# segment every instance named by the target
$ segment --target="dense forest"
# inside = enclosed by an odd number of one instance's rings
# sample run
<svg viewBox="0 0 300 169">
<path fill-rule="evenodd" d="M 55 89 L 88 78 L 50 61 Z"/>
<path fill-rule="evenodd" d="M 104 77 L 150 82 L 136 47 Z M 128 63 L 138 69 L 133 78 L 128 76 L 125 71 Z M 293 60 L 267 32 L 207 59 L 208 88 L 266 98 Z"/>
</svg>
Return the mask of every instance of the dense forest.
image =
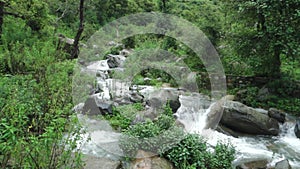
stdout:
<svg viewBox="0 0 300 169">
<path fill-rule="evenodd" d="M 72 99 L 72 85 L 75 75 L 73 71 L 75 66 L 80 60 L 83 51 L 91 36 L 104 26 L 119 18 L 141 12 L 157 12 L 166 13 L 186 20 L 204 32 L 207 37 L 216 49 L 219 55 L 227 77 L 227 93 L 238 96 L 240 102 L 248 106 L 264 109 L 275 108 L 294 117 L 300 117 L 300 0 L 135 0 L 0 0 L 0 168 L 84 168 L 84 157 L 77 145 L 85 131 L 81 129 L 81 124 L 73 110 L 75 104 Z M 177 147 L 159 153 L 160 157 L 164 157 L 179 169 L 209 168 L 213 169 L 230 168 L 234 157 L 235 150 L 231 144 L 223 143 L 217 143 L 215 153 L 211 153 L 204 140 L 195 134 L 187 134 Z M 144 34 L 123 39 L 119 42 L 121 46 L 113 47 L 104 54 L 117 54 L 123 49 L 138 51 L 146 49 L 161 49 L 173 53 L 176 59 L 184 57 L 184 62 L 196 75 L 199 92 L 209 95 L 210 88 L 209 79 L 205 66 L 195 53 L 186 45 L 171 37 L 153 34 Z M 176 123 L 168 104 L 164 108 L 162 115 L 155 120 L 131 126 L 131 120 L 119 113 L 122 111 L 129 112 L 128 107 L 113 108 L 113 115 L 103 116 L 116 129 L 123 131 L 131 136 L 146 137 L 154 136 Z M 159 86 L 169 83 L 172 87 L 176 87 L 176 81 L 158 69 L 141 71 L 133 80 L 133 84 Z M 125 143 L 120 146 L 131 155 L 134 145 Z M 143 109 L 142 103 L 134 103 L 129 109 L 139 111 Z M 181 130 L 176 128 L 170 139 L 176 139 L 176 135 L 184 135 Z M 132 161 L 132 158 L 124 158 L 124 161 Z M 241 78 L 245 79 L 245 83 L 239 82 Z M 155 80 L 146 81 L 146 77 Z"/>
</svg>

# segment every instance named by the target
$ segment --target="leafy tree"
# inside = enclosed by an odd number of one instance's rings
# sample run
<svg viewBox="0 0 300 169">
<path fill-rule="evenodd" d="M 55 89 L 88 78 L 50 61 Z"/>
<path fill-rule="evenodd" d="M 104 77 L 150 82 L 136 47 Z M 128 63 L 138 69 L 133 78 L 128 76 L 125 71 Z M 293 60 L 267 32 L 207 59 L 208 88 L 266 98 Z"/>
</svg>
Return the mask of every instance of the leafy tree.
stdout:
<svg viewBox="0 0 300 169">
<path fill-rule="evenodd" d="M 49 10 L 48 9 L 48 5 L 45 1 L 29 0 L 0 0 L 0 28 L 2 31 L 3 20 L 6 15 L 15 16 L 13 17 L 20 18 L 26 20 L 26 24 L 34 31 L 38 31 L 42 30 L 45 25 L 49 23 L 48 22 L 50 18 L 48 14 Z"/>
<path fill-rule="evenodd" d="M 232 38 L 232 46 L 239 55 L 252 58 L 252 66 L 258 70 L 255 74 L 273 77 L 281 77 L 281 72 L 280 68 L 281 64 L 281 57 L 284 56 L 290 57 L 295 59 L 299 58 L 300 50 L 299 44 L 300 40 L 300 34 L 298 33 L 300 26 L 300 0 L 288 0 L 284 1 L 272 0 L 226 0 L 226 11 L 228 12 L 230 20 L 229 24 L 230 30 L 227 38 Z"/>
</svg>

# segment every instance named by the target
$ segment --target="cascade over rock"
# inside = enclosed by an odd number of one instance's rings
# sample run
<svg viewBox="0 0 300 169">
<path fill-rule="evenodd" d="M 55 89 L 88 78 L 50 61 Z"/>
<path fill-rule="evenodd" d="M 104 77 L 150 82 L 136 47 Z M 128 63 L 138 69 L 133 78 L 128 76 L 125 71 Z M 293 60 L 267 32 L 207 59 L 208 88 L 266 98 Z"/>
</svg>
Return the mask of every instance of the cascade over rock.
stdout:
<svg viewBox="0 0 300 169">
<path fill-rule="evenodd" d="M 205 129 L 209 129 L 208 128 L 212 129 L 216 129 L 222 117 L 224 108 L 223 109 L 224 100 L 221 100 L 211 105 L 210 108 L 209 113 L 207 115 L 206 124 Z"/>
<path fill-rule="evenodd" d="M 276 163 L 275 168 L 276 169 L 292 169 L 290 165 L 288 160 L 286 159 L 281 161 L 280 161 Z"/>
<path fill-rule="evenodd" d="M 298 119 L 296 123 L 294 131 L 296 136 L 298 136 L 296 137 L 300 139 L 300 119 Z"/>
<path fill-rule="evenodd" d="M 247 106 L 241 103 L 232 101 L 227 101 L 224 106 L 224 110 L 223 115 L 221 120 L 221 124 L 235 131 L 237 131 L 243 133 L 257 135 L 278 135 L 279 133 L 279 126 L 278 121 L 272 118 L 268 117 L 268 115 L 264 114 L 261 113 L 253 108 Z"/>
</svg>

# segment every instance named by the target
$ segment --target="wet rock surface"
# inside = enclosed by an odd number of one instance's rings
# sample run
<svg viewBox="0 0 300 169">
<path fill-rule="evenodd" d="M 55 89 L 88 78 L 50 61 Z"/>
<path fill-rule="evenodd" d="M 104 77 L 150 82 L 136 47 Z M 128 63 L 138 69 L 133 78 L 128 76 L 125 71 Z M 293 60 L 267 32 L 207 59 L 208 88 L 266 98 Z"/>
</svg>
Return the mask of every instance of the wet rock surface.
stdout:
<svg viewBox="0 0 300 169">
<path fill-rule="evenodd" d="M 299 118 L 296 122 L 295 129 L 294 130 L 296 137 L 300 139 L 300 120 Z"/>
<path fill-rule="evenodd" d="M 275 119 L 276 120 L 281 123 L 284 123 L 285 121 L 285 113 L 282 111 L 274 108 L 270 108 L 268 111 L 268 116 Z"/>
<path fill-rule="evenodd" d="M 236 167 L 236 169 L 267 169 L 268 160 L 259 160 L 257 161 L 253 161 L 242 164 Z"/>
<path fill-rule="evenodd" d="M 224 106 L 224 110 L 223 115 L 221 120 L 221 124 L 235 131 L 236 131 L 247 134 L 260 135 L 278 135 L 279 133 L 279 125 L 277 121 L 275 119 L 268 117 L 268 115 L 263 114 L 256 110 L 241 103 L 232 101 L 227 101 Z"/>
<path fill-rule="evenodd" d="M 292 169 L 290 165 L 288 160 L 283 160 L 278 162 L 277 162 L 275 166 L 275 169 Z"/>
</svg>

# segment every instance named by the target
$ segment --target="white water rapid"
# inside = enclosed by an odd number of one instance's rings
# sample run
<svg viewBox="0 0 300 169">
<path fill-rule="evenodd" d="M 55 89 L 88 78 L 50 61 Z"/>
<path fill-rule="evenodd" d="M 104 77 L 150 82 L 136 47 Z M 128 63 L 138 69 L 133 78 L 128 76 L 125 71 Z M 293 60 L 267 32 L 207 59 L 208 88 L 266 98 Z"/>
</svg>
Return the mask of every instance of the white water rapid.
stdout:
<svg viewBox="0 0 300 169">
<path fill-rule="evenodd" d="M 180 108 L 177 112 L 179 119 L 184 125 L 187 132 L 193 133 L 197 133 L 205 137 L 207 141 L 211 146 L 215 146 L 218 142 L 218 141 L 231 143 L 235 148 L 237 152 L 236 157 L 233 163 L 233 168 L 241 164 L 253 161 L 268 160 L 268 167 L 274 167 L 276 163 L 284 159 L 288 159 L 290 164 L 293 169 L 300 169 L 300 140 L 296 137 L 294 132 L 295 122 L 291 121 L 280 125 L 280 132 L 279 136 L 264 136 L 242 137 L 237 138 L 230 136 L 224 134 L 214 130 L 209 129 L 205 129 L 206 124 L 208 120 L 207 115 L 209 114 L 214 103 L 210 105 L 209 109 L 201 109 L 195 112 L 195 108 L 205 107 L 204 104 L 198 101 L 191 101 L 195 98 L 190 97 L 186 97 L 181 99 L 182 106 Z"/>
<path fill-rule="evenodd" d="M 273 167 L 279 161 L 283 159 L 288 159 L 293 169 L 300 169 L 300 139 L 296 138 L 294 131 L 295 122 L 291 121 L 285 123 L 280 126 L 280 136 L 264 136 L 242 137 L 237 138 L 223 134 L 217 131 L 209 129 L 205 129 L 208 123 L 211 119 L 208 115 L 212 110 L 213 105 L 208 97 L 197 93 L 194 93 L 189 95 L 181 95 L 180 98 L 181 105 L 176 114 L 177 118 L 184 126 L 187 132 L 196 133 L 203 135 L 209 144 L 213 146 L 219 141 L 231 143 L 237 150 L 236 157 L 233 163 L 234 167 L 247 162 L 258 160 L 267 160 L 269 163 L 269 167 Z M 108 122 L 89 118 L 78 114 L 78 118 L 83 122 L 87 129 L 88 133 L 82 135 L 83 146 L 81 147 L 83 153 L 99 157 L 104 157 L 112 159 L 119 159 L 117 158 L 123 155 L 118 145 L 119 137 L 121 134 L 116 132 L 109 126 Z M 96 96 L 103 100 L 111 100 L 109 93 L 117 97 L 126 94 L 128 91 L 121 88 L 128 88 L 127 85 L 118 84 L 114 79 L 109 79 L 106 76 L 106 72 L 110 69 L 107 64 L 107 60 L 102 60 L 104 61 L 95 62 L 85 68 L 94 76 L 100 71 L 100 77 L 97 77 L 97 84 L 103 91 Z M 144 96 L 149 94 L 155 88 L 144 86 L 140 91 Z M 114 93 L 111 93 L 111 84 L 116 83 L 112 86 L 119 88 L 121 92 L 114 88 Z"/>
</svg>

